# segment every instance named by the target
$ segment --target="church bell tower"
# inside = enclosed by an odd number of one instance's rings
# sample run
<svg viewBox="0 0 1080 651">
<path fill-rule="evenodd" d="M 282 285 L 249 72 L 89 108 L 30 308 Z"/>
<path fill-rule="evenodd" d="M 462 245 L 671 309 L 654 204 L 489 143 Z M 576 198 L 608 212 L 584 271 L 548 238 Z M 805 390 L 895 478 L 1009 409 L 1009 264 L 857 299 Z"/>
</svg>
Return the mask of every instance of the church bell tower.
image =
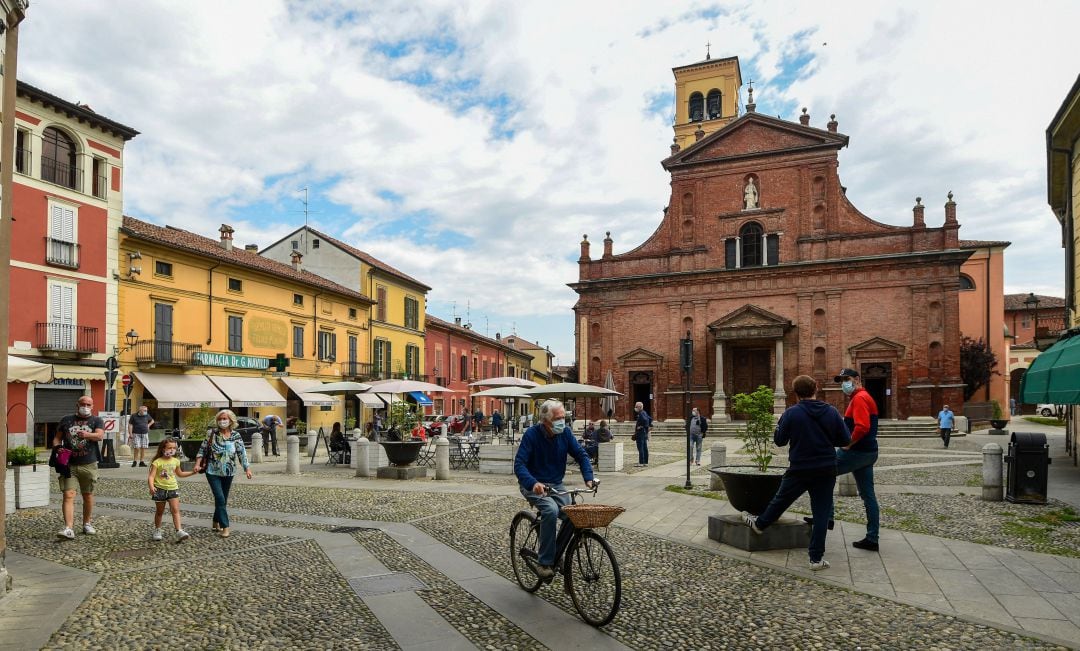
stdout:
<svg viewBox="0 0 1080 651">
<path fill-rule="evenodd" d="M 680 150 L 692 145 L 699 139 L 719 129 L 738 117 L 738 92 L 742 84 L 740 67 L 738 57 L 712 59 L 708 53 L 705 60 L 673 69 L 675 80 L 675 143 Z"/>
</svg>

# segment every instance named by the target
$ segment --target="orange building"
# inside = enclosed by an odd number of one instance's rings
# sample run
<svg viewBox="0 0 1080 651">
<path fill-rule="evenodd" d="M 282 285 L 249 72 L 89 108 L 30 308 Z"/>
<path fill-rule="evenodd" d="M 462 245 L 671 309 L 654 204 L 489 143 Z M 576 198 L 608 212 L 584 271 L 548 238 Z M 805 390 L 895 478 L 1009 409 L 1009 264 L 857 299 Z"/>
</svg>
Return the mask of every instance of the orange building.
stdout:
<svg viewBox="0 0 1080 651">
<path fill-rule="evenodd" d="M 1004 274 L 1004 251 L 1011 243 L 999 241 L 960 240 L 959 247 L 973 252 L 961 267 L 959 299 L 959 321 L 961 335 L 986 341 L 999 362 L 989 385 L 979 389 L 970 399 L 974 402 L 986 402 L 997 400 L 1004 410 L 1008 410 L 1010 391 L 1008 367 L 1010 341 L 1005 321 Z"/>
</svg>

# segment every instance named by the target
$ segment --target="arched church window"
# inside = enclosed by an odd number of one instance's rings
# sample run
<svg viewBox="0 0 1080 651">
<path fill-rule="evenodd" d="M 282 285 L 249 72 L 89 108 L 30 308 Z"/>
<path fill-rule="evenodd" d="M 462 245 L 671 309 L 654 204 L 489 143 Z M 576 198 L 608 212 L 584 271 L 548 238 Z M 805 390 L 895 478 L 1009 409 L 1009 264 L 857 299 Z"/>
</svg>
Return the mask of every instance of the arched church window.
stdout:
<svg viewBox="0 0 1080 651">
<path fill-rule="evenodd" d="M 764 262 L 763 257 L 763 230 L 760 224 L 754 222 L 750 222 L 742 227 L 739 233 L 741 245 L 741 267 L 762 266 Z"/>
<path fill-rule="evenodd" d="M 721 94 L 719 90 L 715 89 L 709 91 L 706 101 L 706 108 L 708 119 L 716 119 L 721 117 Z"/>
<path fill-rule="evenodd" d="M 698 122 L 704 120 L 704 97 L 700 92 L 691 93 L 689 100 L 689 114 L 691 122 Z"/>
<path fill-rule="evenodd" d="M 959 289 L 963 291 L 975 290 L 975 285 L 973 280 L 968 276 L 964 274 L 961 274 L 960 277 Z"/>
</svg>

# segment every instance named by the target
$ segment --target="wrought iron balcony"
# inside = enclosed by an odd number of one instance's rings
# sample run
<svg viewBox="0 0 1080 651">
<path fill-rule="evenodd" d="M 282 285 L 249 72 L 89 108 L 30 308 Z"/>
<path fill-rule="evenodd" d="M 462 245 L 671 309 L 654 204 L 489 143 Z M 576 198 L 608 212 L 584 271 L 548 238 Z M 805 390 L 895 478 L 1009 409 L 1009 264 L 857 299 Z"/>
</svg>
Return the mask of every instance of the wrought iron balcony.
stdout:
<svg viewBox="0 0 1080 651">
<path fill-rule="evenodd" d="M 51 158 L 42 157 L 41 162 L 41 176 L 42 180 L 73 189 L 78 191 L 82 191 L 82 172 L 81 168 L 61 162 Z"/>
<path fill-rule="evenodd" d="M 40 350 L 44 351 L 86 354 L 98 352 L 98 329 L 94 327 L 81 326 L 70 324 L 43 322 L 36 322 L 36 347 Z"/>
<path fill-rule="evenodd" d="M 202 345 L 166 340 L 138 341 L 134 347 L 136 362 L 141 365 L 194 366 L 194 354 L 202 350 Z"/>
<path fill-rule="evenodd" d="M 46 260 L 47 264 L 64 267 L 72 269 L 78 269 L 80 265 L 79 258 L 79 244 L 47 237 L 46 240 Z"/>
<path fill-rule="evenodd" d="M 92 187 L 92 195 L 101 199 L 107 199 L 107 177 L 104 175 L 94 175 L 92 179 L 93 182 Z"/>
<path fill-rule="evenodd" d="M 427 382 L 429 375 L 407 373 L 402 371 L 388 372 L 383 369 L 376 369 L 374 364 L 370 363 L 352 362 L 345 362 L 341 364 L 341 372 L 343 376 L 358 381 L 363 382 L 375 380 L 396 379 L 408 379 Z"/>
<path fill-rule="evenodd" d="M 374 366 L 370 363 L 348 361 L 340 363 L 341 373 L 342 376 L 348 378 L 363 378 L 370 377 L 374 371 Z"/>
</svg>

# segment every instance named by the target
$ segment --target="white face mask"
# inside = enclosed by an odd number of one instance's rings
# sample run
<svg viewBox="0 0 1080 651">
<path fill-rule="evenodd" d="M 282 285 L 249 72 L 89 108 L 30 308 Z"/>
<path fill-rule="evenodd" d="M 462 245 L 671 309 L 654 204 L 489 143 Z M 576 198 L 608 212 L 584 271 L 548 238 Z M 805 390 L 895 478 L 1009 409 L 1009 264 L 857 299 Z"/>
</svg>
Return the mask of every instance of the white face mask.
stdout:
<svg viewBox="0 0 1080 651">
<path fill-rule="evenodd" d="M 230 427 L 231 423 L 230 419 L 219 419 L 217 422 L 220 429 L 226 429 Z"/>
<path fill-rule="evenodd" d="M 564 419 L 557 419 L 552 422 L 552 429 L 555 434 L 561 434 L 564 430 L 566 425 Z"/>
<path fill-rule="evenodd" d="M 843 392 L 847 395 L 851 395 L 854 391 L 855 387 L 852 381 L 849 380 L 842 383 L 841 387 Z"/>
<path fill-rule="evenodd" d="M 91 415 L 92 409 L 91 407 L 87 406 L 80 405 L 78 408 L 78 414 L 85 417 Z"/>
<path fill-rule="evenodd" d="M 177 450 L 173 449 L 167 449 L 163 451 L 163 456 L 166 457 L 171 457 L 175 456 Z"/>
</svg>

